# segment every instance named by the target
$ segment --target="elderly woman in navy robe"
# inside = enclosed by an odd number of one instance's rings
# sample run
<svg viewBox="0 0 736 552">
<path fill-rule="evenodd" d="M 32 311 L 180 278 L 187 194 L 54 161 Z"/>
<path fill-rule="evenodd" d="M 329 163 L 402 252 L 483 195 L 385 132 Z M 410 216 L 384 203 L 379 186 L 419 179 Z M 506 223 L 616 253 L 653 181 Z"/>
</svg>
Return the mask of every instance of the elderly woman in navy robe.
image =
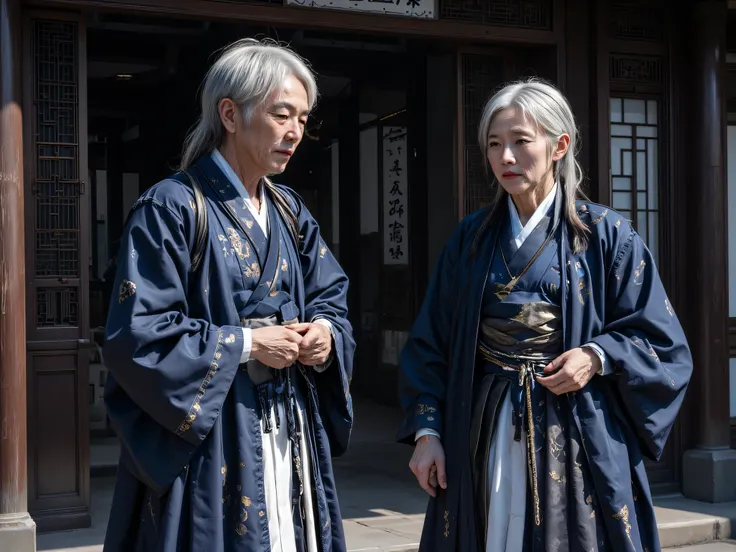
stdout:
<svg viewBox="0 0 736 552">
<path fill-rule="evenodd" d="M 447 243 L 438 262 L 421 311 L 402 354 L 400 396 L 406 415 L 398 438 L 416 445 L 410 466 L 420 484 L 431 496 L 419 550 L 468 552 L 571 551 L 653 552 L 661 548 L 643 458 L 659 459 L 682 402 L 692 371 L 691 355 L 681 325 L 666 294 L 649 250 L 626 218 L 610 209 L 579 199 L 582 174 L 575 157 L 579 139 L 570 106 L 558 89 L 533 79 L 504 86 L 484 107 L 478 139 L 498 184 L 494 203 L 465 218 Z"/>
<path fill-rule="evenodd" d="M 345 451 L 352 425 L 352 406 L 348 383 L 351 377 L 354 343 L 346 309 L 348 280 L 322 239 L 317 225 L 300 198 L 290 189 L 272 183 L 267 176 L 283 172 L 299 144 L 317 95 L 314 74 L 296 54 L 274 43 L 244 39 L 225 49 L 206 75 L 202 90 L 202 115 L 185 142 L 181 170 L 148 190 L 133 207 L 122 238 L 104 353 L 110 376 L 105 396 L 109 417 L 121 441 L 122 451 L 105 546 L 106 552 L 346 551 L 330 457 Z M 205 233 L 198 234 L 203 213 L 206 217 Z"/>
</svg>

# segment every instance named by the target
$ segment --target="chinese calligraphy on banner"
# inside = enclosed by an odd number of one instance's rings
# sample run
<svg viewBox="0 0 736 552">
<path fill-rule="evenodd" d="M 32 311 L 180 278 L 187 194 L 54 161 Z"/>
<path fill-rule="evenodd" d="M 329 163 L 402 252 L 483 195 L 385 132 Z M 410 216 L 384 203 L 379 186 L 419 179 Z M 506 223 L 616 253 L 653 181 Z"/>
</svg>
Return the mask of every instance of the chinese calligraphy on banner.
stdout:
<svg viewBox="0 0 736 552">
<path fill-rule="evenodd" d="M 407 131 L 405 127 L 383 127 L 383 172 L 382 176 L 383 184 L 383 220 L 384 264 L 391 265 L 405 265 L 409 263 L 408 220 L 407 151 Z"/>
<path fill-rule="evenodd" d="M 286 5 L 333 9 L 346 11 L 365 12 L 423 18 L 435 18 L 436 9 L 436 0 L 285 0 Z"/>
</svg>

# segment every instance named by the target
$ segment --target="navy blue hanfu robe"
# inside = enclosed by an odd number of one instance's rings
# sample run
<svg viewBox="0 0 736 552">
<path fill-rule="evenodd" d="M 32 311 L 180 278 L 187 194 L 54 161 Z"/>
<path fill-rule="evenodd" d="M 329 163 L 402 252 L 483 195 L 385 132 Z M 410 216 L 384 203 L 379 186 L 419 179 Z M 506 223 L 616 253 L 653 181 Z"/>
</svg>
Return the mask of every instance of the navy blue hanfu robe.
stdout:
<svg viewBox="0 0 736 552">
<path fill-rule="evenodd" d="M 318 226 L 298 196 L 286 187 L 277 186 L 298 217 L 299 239 L 298 243 L 272 201 L 268 201 L 270 236 L 266 237 L 244 204 L 243 198 L 208 154 L 189 170 L 200 178 L 208 207 L 209 238 L 199 270 L 191 272 L 196 202 L 184 175 L 178 173 L 147 190 L 134 206 L 123 235 L 103 354 L 110 374 L 105 397 L 108 414 L 121 442 L 121 458 L 105 544 L 105 552 L 190 552 L 269 551 L 270 545 L 264 487 L 259 396 L 241 360 L 244 327 L 250 319 L 274 317 L 280 322 L 327 319 L 333 330 L 332 362 L 323 372 L 297 364 L 280 372 L 288 375 L 293 399 L 305 417 L 307 452 L 294 443 L 294 463 L 298 472 L 301 454 L 309 454 L 317 540 L 322 551 L 344 552 L 346 548 L 330 457 L 344 453 L 351 433 L 353 410 L 349 391 L 354 345 L 346 308 L 347 278 L 321 238 Z M 299 485 L 295 476 L 293 516 L 298 549 L 304 549 L 303 503 L 298 499 Z"/>
<path fill-rule="evenodd" d="M 592 342 L 604 350 L 609 368 L 605 375 L 596 375 L 582 390 L 557 397 L 538 384 L 533 392 L 536 421 L 543 420 L 536 405 L 541 405 L 557 428 L 566 427 L 568 439 L 565 455 L 551 449 L 559 444 L 537 426 L 537 447 L 538 468 L 544 469 L 552 456 L 564 466 L 563 472 L 539 473 L 541 519 L 526 523 L 534 537 L 525 539 L 525 551 L 600 550 L 651 552 L 661 549 L 643 458 L 659 459 L 683 399 L 692 372 L 692 359 L 683 330 L 668 299 L 648 249 L 627 220 L 614 211 L 595 204 L 578 202 L 578 213 L 591 231 L 587 251 L 573 254 L 567 226 L 563 223 L 547 250 L 554 251 L 558 259 L 541 263 L 561 270 L 565 285 L 544 284 L 544 271 L 529 278 L 541 282 L 529 300 L 561 305 L 562 350 L 570 350 Z M 448 488 L 429 501 L 420 548 L 421 552 L 447 551 L 472 552 L 486 550 L 477 514 L 471 430 L 473 398 L 477 390 L 477 354 L 483 308 L 503 312 L 484 301 L 494 277 L 491 272 L 503 219 L 494 220 L 473 253 L 472 243 L 490 207 L 466 217 L 444 248 L 427 291 L 425 301 L 401 356 L 400 398 L 406 415 L 397 438 L 411 444 L 418 429 L 433 429 L 441 434 L 446 457 Z M 591 516 L 603 517 L 592 521 L 579 518 L 588 504 Z M 530 491 L 525 514 L 534 520 Z M 522 284 L 518 296 L 528 293 Z M 554 501 L 555 509 L 543 508 Z"/>
</svg>

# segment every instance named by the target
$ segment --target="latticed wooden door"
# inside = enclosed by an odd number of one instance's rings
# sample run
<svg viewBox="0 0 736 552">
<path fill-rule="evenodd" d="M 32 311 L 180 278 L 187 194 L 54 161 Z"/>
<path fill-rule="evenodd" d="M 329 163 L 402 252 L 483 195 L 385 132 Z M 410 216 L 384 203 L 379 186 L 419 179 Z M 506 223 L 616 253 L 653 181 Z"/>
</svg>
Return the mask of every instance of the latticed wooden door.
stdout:
<svg viewBox="0 0 736 552">
<path fill-rule="evenodd" d="M 82 18 L 51 12 L 28 12 L 24 19 L 24 94 L 26 257 L 27 300 L 28 468 L 29 508 L 41 531 L 89 526 L 89 444 L 87 410 L 88 368 L 89 202 L 85 187 L 87 164 L 85 30 Z"/>
</svg>

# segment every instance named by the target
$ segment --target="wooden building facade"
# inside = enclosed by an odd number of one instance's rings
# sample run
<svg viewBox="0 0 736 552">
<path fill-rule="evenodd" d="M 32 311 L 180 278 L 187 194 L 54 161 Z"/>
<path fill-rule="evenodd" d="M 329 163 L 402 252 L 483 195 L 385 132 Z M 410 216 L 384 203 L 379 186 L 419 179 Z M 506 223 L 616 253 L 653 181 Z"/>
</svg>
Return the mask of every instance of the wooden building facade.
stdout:
<svg viewBox="0 0 736 552">
<path fill-rule="evenodd" d="M 317 1 L 249 0 L 0 0 L 0 383 L 0 526 L 30 527 L 29 513 L 40 531 L 85 527 L 90 521 L 89 428 L 89 362 L 93 313 L 89 268 L 99 216 L 93 216 L 88 71 L 90 21 L 131 21 L 156 18 L 285 29 L 340 43 L 339 33 L 360 34 L 401 49 L 403 64 L 372 72 L 353 58 L 332 57 L 356 83 L 364 70 L 375 80 L 405 78 L 404 108 L 370 122 L 361 119 L 359 85 L 335 95 L 334 129 L 341 148 L 333 156 L 333 182 L 339 175 L 339 195 L 323 193 L 319 206 L 341 260 L 353 282 L 351 309 L 361 350 L 355 381 L 368 395 L 377 393 L 361 366 L 395 378 L 396 354 L 421 301 L 429 272 L 444 241 L 458 219 L 485 204 L 491 196 L 475 137 L 482 104 L 503 81 L 534 74 L 556 82 L 570 99 L 582 133 L 581 163 L 587 174 L 589 196 L 628 215 L 655 253 L 665 284 L 689 336 L 696 368 L 684 409 L 661 462 L 648 466 L 654 491 L 677 492 L 706 501 L 736 500 L 736 457 L 733 444 L 736 393 L 729 381 L 729 360 L 736 355 L 736 318 L 729 319 L 729 279 L 727 141 L 728 113 L 727 25 L 731 11 L 727 1 L 692 1 L 677 9 L 661 0 L 444 0 L 395 3 L 432 6 L 433 17 L 356 12 L 357 1 L 344 2 L 345 11 L 323 9 Z M 360 134 L 375 127 L 379 133 L 408 128 L 407 148 L 406 262 L 379 261 L 374 277 L 366 277 L 366 261 L 362 256 L 365 189 L 347 182 L 366 183 Z M 377 249 L 392 241 L 386 226 L 385 193 L 378 191 Z M 192 100 L 204 71 L 188 76 L 187 101 Z M 195 120 L 190 106 L 184 121 L 169 121 L 186 127 Z M 369 298 L 368 280 L 381 283 Z M 151 130 L 149 146 L 164 134 Z M 162 93 L 161 101 L 179 101 Z"/>
</svg>

